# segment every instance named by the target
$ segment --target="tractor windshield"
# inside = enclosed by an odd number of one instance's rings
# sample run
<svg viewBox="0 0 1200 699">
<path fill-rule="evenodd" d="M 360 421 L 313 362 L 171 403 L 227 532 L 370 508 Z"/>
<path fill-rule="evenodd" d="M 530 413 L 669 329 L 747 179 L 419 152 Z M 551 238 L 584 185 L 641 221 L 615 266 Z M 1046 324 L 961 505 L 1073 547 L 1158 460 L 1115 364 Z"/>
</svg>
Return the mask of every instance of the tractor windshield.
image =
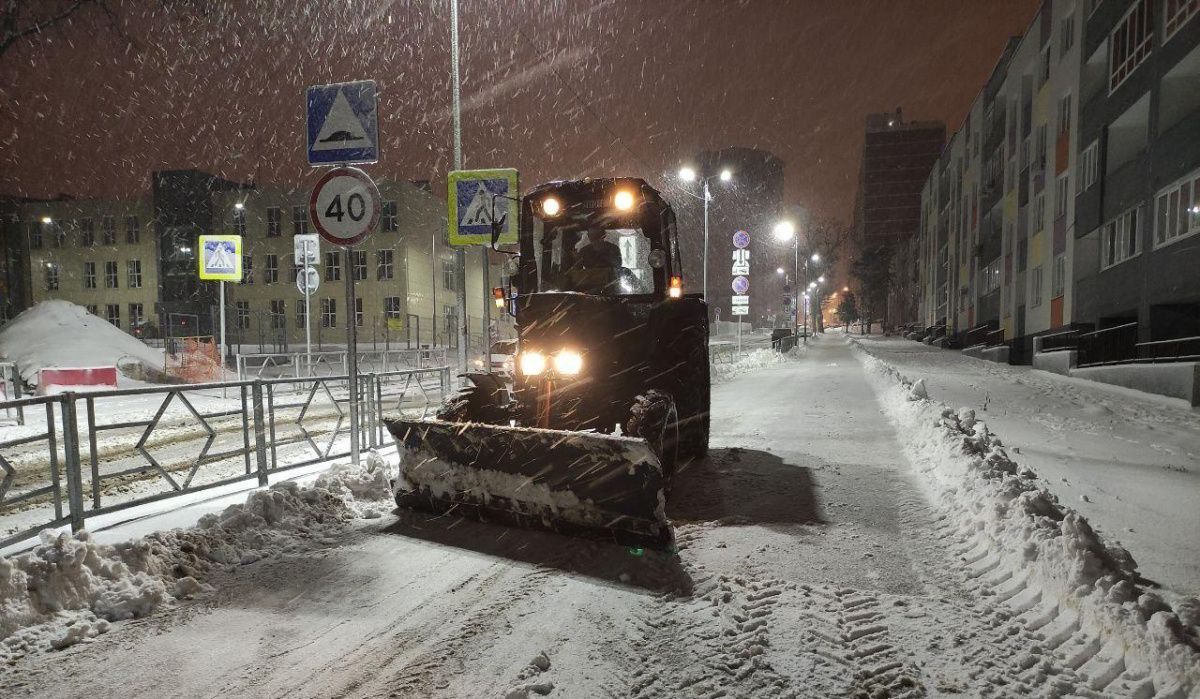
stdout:
<svg viewBox="0 0 1200 699">
<path fill-rule="evenodd" d="M 534 223 L 534 239 L 538 246 L 537 261 L 539 288 L 549 291 L 571 291 L 604 295 L 635 295 L 652 293 L 654 289 L 654 270 L 648 262 L 652 243 L 641 228 L 608 228 L 601 224 L 590 225 L 572 222 L 555 225 L 538 220 Z"/>
</svg>

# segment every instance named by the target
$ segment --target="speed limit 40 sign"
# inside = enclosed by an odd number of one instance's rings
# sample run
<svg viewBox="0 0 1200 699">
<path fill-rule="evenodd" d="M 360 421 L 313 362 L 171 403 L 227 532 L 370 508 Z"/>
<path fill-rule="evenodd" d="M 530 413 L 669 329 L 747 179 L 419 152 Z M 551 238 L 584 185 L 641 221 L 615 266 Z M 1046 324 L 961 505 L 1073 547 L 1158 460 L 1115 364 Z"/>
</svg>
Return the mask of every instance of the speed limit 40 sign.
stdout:
<svg viewBox="0 0 1200 699">
<path fill-rule="evenodd" d="M 381 207 L 379 191 L 369 176 L 360 169 L 351 167 L 337 167 L 327 172 L 315 186 L 309 201 L 309 218 L 318 233 L 331 244 L 349 246 L 359 243 L 375 230 L 379 222 Z"/>
</svg>

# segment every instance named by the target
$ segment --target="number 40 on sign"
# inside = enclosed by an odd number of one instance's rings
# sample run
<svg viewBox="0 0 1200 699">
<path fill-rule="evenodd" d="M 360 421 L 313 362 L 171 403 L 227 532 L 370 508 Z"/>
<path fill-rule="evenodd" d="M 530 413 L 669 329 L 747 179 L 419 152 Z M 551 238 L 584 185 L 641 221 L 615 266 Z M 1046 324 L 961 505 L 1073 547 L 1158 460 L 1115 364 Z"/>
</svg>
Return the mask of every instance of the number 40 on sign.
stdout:
<svg viewBox="0 0 1200 699">
<path fill-rule="evenodd" d="M 332 245 L 351 246 L 360 242 L 376 229 L 380 216 L 381 204 L 378 189 L 368 175 L 358 168 L 341 167 L 328 171 L 314 188 L 309 204 L 309 217 L 318 234 Z"/>
</svg>

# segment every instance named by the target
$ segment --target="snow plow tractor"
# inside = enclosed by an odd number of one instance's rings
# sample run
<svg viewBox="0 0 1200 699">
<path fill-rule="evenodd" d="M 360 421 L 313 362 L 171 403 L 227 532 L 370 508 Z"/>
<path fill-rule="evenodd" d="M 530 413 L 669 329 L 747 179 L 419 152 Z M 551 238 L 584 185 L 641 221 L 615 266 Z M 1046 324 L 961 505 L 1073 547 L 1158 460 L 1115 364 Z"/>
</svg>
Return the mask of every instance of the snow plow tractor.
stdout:
<svg viewBox="0 0 1200 699">
<path fill-rule="evenodd" d="M 510 289 L 497 292 L 515 313 L 518 343 L 512 388 L 498 374 L 467 373 L 467 387 L 445 404 L 435 419 L 387 421 L 388 427 L 401 449 L 401 467 L 395 498 L 400 506 L 606 539 L 628 546 L 672 548 L 673 533 L 665 513 L 666 493 L 679 464 L 707 454 L 710 392 L 707 310 L 699 294 L 684 294 L 675 214 L 659 193 L 639 178 L 615 178 L 552 182 L 536 187 L 521 199 L 517 258 Z"/>
</svg>

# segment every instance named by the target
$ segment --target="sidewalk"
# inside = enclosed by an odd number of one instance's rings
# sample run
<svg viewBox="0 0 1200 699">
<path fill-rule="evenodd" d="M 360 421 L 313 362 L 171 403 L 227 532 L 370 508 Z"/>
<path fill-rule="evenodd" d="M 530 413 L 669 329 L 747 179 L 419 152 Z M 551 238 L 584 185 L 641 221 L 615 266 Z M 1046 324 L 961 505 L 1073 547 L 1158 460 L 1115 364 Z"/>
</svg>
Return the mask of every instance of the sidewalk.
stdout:
<svg viewBox="0 0 1200 699">
<path fill-rule="evenodd" d="M 1038 371 L 1027 367 L 990 363 L 903 339 L 855 336 L 863 347 L 913 380 L 924 378 L 930 397 L 950 405 L 973 408 L 1014 453 L 1012 458 L 1029 466 L 1049 482 L 1050 491 L 1083 514 L 1108 538 L 1120 542 L 1134 555 L 1144 576 L 1172 591 L 1194 595 L 1200 592 L 1200 412 L 1182 401 Z"/>
</svg>

